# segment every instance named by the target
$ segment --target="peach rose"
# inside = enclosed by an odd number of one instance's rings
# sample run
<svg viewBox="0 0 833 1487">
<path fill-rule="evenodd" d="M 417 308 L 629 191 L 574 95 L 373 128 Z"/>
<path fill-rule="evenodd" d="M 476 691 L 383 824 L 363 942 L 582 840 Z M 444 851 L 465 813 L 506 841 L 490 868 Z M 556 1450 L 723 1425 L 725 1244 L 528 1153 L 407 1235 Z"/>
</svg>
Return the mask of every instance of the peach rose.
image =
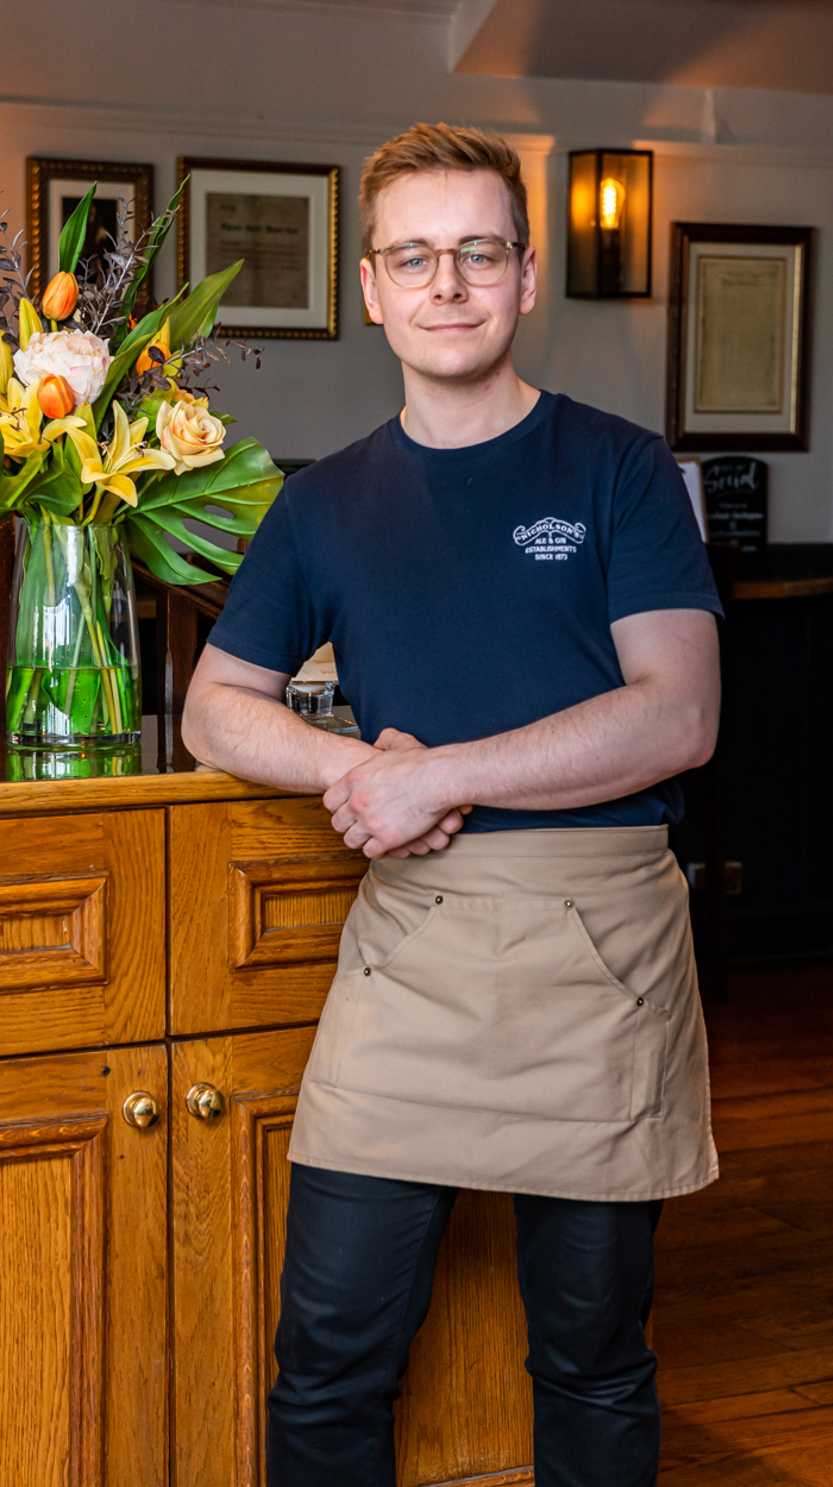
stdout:
<svg viewBox="0 0 833 1487">
<path fill-rule="evenodd" d="M 175 458 L 174 473 L 180 474 L 189 469 L 197 468 L 222 459 L 223 453 L 221 446 L 225 437 L 225 428 L 222 422 L 199 403 L 179 400 L 174 403 L 162 402 L 157 413 L 156 432 L 161 448 Z"/>
</svg>

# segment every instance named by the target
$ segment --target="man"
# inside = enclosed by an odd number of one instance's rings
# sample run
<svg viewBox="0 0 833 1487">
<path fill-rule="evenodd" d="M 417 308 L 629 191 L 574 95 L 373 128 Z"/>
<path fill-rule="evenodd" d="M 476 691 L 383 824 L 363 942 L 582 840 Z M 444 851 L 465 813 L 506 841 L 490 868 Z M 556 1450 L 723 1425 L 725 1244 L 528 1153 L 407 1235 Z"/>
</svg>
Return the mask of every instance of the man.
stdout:
<svg viewBox="0 0 833 1487">
<path fill-rule="evenodd" d="M 371 861 L 341 936 L 338 966 L 304 1076 L 289 1152 L 293 1165 L 268 1444 L 269 1487 L 395 1487 L 392 1411 L 412 1338 L 427 1313 L 436 1252 L 459 1186 L 512 1191 L 517 1219 L 519 1277 L 529 1325 L 537 1487 L 644 1487 L 655 1482 L 660 1445 L 655 1360 L 643 1336 L 651 1301 L 651 1244 L 664 1196 L 701 1188 L 718 1175 L 709 1119 L 706 1041 L 691 948 L 687 885 L 667 845 L 668 822 L 680 816 L 679 772 L 707 761 L 714 747 L 719 705 L 716 591 L 679 470 L 663 439 L 627 421 L 528 385 L 515 372 L 510 351 L 519 317 L 534 309 L 537 271 L 517 156 L 502 139 L 476 130 L 417 124 L 372 155 L 362 176 L 364 302 L 403 365 L 404 409 L 370 436 L 294 476 L 256 533 L 192 681 L 184 722 L 185 741 L 199 758 L 250 779 L 322 795 L 336 831 Z M 342 739 L 310 728 L 281 705 L 288 676 L 328 638 L 363 740 Z"/>
</svg>

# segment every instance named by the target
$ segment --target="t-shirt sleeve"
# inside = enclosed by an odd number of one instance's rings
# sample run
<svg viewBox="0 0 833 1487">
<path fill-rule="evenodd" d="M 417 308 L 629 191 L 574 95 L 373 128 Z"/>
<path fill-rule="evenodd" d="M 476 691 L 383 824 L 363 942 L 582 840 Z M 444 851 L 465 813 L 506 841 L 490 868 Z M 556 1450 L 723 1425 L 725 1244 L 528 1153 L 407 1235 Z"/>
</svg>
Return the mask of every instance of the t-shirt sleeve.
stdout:
<svg viewBox="0 0 833 1487">
<path fill-rule="evenodd" d="M 249 663 L 294 675 L 305 661 L 329 636 L 322 633 L 325 623 L 311 599 L 296 541 L 289 493 L 285 486 L 260 522 L 229 587 L 224 607 L 207 638 L 209 643 Z"/>
<path fill-rule="evenodd" d="M 724 615 L 704 543 L 679 466 L 664 438 L 656 434 L 632 446 L 622 461 L 614 489 L 610 557 L 608 569 L 608 612 L 610 623 L 631 614 L 667 608 L 698 608 Z"/>
</svg>

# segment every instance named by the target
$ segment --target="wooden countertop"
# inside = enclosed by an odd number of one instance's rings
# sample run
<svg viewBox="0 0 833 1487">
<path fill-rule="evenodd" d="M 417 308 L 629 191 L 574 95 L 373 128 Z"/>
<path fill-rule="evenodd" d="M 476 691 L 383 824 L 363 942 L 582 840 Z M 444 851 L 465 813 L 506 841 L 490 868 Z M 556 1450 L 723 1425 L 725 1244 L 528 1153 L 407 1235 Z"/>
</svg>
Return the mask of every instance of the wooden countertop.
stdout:
<svg viewBox="0 0 833 1487">
<path fill-rule="evenodd" d="M 0 740 L 3 756 L 0 765 L 0 818 L 12 815 L 101 809 L 147 807 L 225 799 L 291 797 L 293 792 L 247 781 L 197 763 L 183 745 L 177 724 L 169 723 L 168 736 L 159 743 L 156 716 L 144 716 L 141 743 L 132 748 L 82 751 L 37 751 L 16 748 Z"/>
<path fill-rule="evenodd" d="M 153 775 L 118 776 L 101 778 L 0 781 L 0 817 L 23 814 L 32 814 L 94 809 L 144 807 L 224 799 L 286 797 L 291 792 L 243 781 L 222 772 L 205 769 L 201 766 L 196 770 Z"/>
<path fill-rule="evenodd" d="M 793 598 L 833 593 L 833 576 L 792 579 L 735 579 L 731 585 L 730 597 L 732 601 L 744 600 Z"/>
</svg>

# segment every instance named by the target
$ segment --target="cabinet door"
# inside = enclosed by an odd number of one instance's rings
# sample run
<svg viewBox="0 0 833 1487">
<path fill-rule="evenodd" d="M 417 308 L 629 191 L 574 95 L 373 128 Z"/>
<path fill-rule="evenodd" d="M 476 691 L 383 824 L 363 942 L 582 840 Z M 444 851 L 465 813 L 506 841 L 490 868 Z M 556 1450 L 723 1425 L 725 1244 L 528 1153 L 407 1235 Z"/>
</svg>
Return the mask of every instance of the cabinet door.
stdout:
<svg viewBox="0 0 833 1487">
<path fill-rule="evenodd" d="M 369 862 L 360 851 L 347 849 L 330 823 L 330 816 L 316 798 L 304 797 L 176 806 L 171 809 L 169 847 L 171 971 L 171 1031 L 176 1034 L 311 1022 L 319 1016 L 335 967 L 341 927 Z"/>
<path fill-rule="evenodd" d="M 163 1487 L 167 1479 L 167 1247 L 167 1056 L 164 1046 L 155 1046 L 0 1061 L 0 1482 L 25 1487 Z M 160 1110 L 157 1122 L 146 1127 L 129 1125 L 122 1110 L 125 1099 L 144 1091 Z M 146 1099 L 137 1118 L 154 1114 Z"/>
<path fill-rule="evenodd" d="M 312 1028 L 183 1041 L 174 1045 L 172 1072 L 174 1379 L 173 1423 L 175 1487 L 265 1487 L 266 1397 L 278 1370 L 272 1347 L 279 1316 L 279 1283 L 285 1243 L 285 1217 L 291 1168 L 286 1154 L 299 1084 L 312 1041 Z M 461 1192 L 440 1253 L 430 1312 L 414 1343 L 397 1410 L 397 1452 L 401 1487 L 476 1478 L 485 1487 L 531 1484 L 531 1382 L 523 1366 L 528 1345 L 515 1271 L 514 1219 L 510 1194 Z M 189 1092 L 192 1105 L 205 1115 L 188 1113 Z"/>
<path fill-rule="evenodd" d="M 119 1042 L 146 1042 L 165 1035 L 165 969 L 164 816 L 161 809 L 2 819 L 0 828 L 0 1056 Z"/>
</svg>

